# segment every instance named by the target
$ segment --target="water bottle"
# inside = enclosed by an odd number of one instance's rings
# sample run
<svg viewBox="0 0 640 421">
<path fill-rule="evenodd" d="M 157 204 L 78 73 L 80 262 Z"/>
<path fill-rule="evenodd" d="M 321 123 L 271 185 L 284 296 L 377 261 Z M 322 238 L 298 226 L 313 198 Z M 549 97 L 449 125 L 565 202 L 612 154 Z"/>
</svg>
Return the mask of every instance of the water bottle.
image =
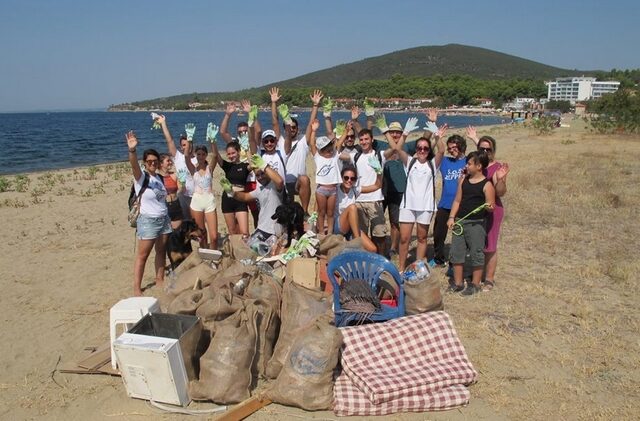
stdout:
<svg viewBox="0 0 640 421">
<path fill-rule="evenodd" d="M 415 271 L 408 269 L 403 272 L 403 280 L 404 282 L 413 283 L 417 282 L 417 275 Z"/>
<path fill-rule="evenodd" d="M 234 284 L 233 289 L 234 293 L 238 295 L 242 295 L 247 285 L 247 279 L 243 277 L 238 281 Z"/>
<path fill-rule="evenodd" d="M 425 260 L 419 260 L 414 263 L 414 265 L 417 278 L 417 282 L 421 282 L 429 278 L 430 274 L 430 268 L 428 262 Z"/>
</svg>

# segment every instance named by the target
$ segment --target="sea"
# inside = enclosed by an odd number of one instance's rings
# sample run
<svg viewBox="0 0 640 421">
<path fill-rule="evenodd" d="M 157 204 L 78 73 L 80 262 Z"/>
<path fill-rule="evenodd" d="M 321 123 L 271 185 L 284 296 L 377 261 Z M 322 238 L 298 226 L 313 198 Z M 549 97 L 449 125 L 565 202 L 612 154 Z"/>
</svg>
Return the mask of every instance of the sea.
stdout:
<svg viewBox="0 0 640 421">
<path fill-rule="evenodd" d="M 139 149 L 155 148 L 160 153 L 168 151 L 161 130 L 152 130 L 152 120 L 149 112 L 96 112 L 0 113 L 0 175 L 7 175 L 126 161 L 127 155 L 125 133 L 133 129 L 139 138 Z M 166 112 L 167 122 L 173 137 L 177 141 L 186 123 L 193 123 L 197 126 L 194 138 L 195 143 L 205 143 L 206 125 L 210 122 L 220 125 L 225 112 L 213 111 L 209 112 Z M 507 123 L 507 119 L 496 116 L 443 115 L 438 118 L 438 125 L 446 123 L 452 128 L 501 124 Z M 416 113 L 387 112 L 387 122 L 398 121 L 403 123 Z M 271 128 L 271 113 L 262 111 L 259 116 L 263 129 Z M 300 126 L 303 131 L 307 127 L 310 112 L 297 112 Z M 334 121 L 350 118 L 350 112 L 335 112 L 331 115 Z M 235 114 L 231 117 L 229 129 L 233 134 L 239 117 Z M 423 115 L 420 122 L 424 123 Z"/>
</svg>

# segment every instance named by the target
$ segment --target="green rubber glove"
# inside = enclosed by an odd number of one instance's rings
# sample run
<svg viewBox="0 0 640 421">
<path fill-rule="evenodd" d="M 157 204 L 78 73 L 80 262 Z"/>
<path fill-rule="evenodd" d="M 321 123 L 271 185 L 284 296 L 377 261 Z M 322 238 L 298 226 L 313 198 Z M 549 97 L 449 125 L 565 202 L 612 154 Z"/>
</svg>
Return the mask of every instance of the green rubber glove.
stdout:
<svg viewBox="0 0 640 421">
<path fill-rule="evenodd" d="M 386 133 L 389 130 L 386 122 L 386 118 L 384 114 L 380 113 L 375 116 L 375 125 L 382 133 Z"/>
<path fill-rule="evenodd" d="M 307 221 L 310 225 L 314 225 L 317 221 L 318 217 L 318 213 L 315 211 L 311 213 Z"/>
<path fill-rule="evenodd" d="M 382 174 L 383 170 L 381 165 L 375 154 L 368 158 L 368 164 L 375 172 L 378 175 Z"/>
<path fill-rule="evenodd" d="M 219 131 L 219 127 L 213 123 L 209 122 L 207 127 L 207 131 L 206 135 L 207 139 L 210 143 L 214 143 L 217 135 Z"/>
<path fill-rule="evenodd" d="M 258 109 L 257 105 L 252 105 L 248 114 L 248 123 L 249 127 L 253 127 L 253 126 L 256 120 L 257 122 L 258 116 Z"/>
<path fill-rule="evenodd" d="M 241 150 L 245 150 L 243 151 L 249 150 L 249 135 L 246 133 L 244 133 L 237 138 L 239 145 L 240 143 Z"/>
<path fill-rule="evenodd" d="M 292 121 L 289 110 L 288 106 L 286 104 L 282 104 L 278 106 L 278 112 L 283 121 L 286 125 L 292 125 Z"/>
<path fill-rule="evenodd" d="M 188 170 L 184 168 L 182 168 L 177 171 L 177 177 L 178 181 L 182 184 L 185 184 L 188 176 Z"/>
<path fill-rule="evenodd" d="M 331 113 L 334 106 L 334 104 L 333 100 L 329 97 L 325 98 L 323 106 L 323 115 L 326 119 L 327 118 L 331 117 Z"/>
<path fill-rule="evenodd" d="M 345 120 L 338 120 L 336 123 L 336 127 L 334 128 L 334 132 L 338 138 L 339 138 L 344 135 L 345 131 L 346 131 L 347 123 Z"/>
<path fill-rule="evenodd" d="M 252 167 L 257 168 L 263 171 L 264 171 L 267 166 L 267 164 L 261 156 L 257 154 L 255 154 L 251 156 L 250 161 Z"/>
<path fill-rule="evenodd" d="M 185 131 L 187 136 L 187 140 L 190 142 L 194 141 L 193 140 L 193 138 L 196 128 L 195 124 L 191 123 L 187 123 L 189 124 L 185 124 Z"/>
<path fill-rule="evenodd" d="M 223 190 L 228 196 L 232 196 L 233 190 L 232 184 L 230 182 L 226 177 L 222 177 L 220 180 L 220 184 Z"/>
<path fill-rule="evenodd" d="M 368 117 L 374 116 L 375 112 L 375 110 L 373 102 L 367 98 L 365 98 L 364 103 L 365 115 Z"/>
</svg>

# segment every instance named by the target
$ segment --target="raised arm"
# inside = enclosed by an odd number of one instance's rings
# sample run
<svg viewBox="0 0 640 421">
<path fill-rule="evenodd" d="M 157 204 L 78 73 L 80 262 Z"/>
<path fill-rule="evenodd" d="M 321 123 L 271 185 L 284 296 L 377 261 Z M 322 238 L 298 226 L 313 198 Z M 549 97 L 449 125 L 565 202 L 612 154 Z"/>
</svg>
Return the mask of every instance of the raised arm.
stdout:
<svg viewBox="0 0 640 421">
<path fill-rule="evenodd" d="M 307 139 L 309 145 L 309 149 L 312 155 L 315 155 L 317 151 L 316 142 L 316 134 L 318 129 L 320 125 L 319 121 L 317 119 L 313 120 L 312 119 L 310 126 L 311 126 L 311 130 L 309 135 Z"/>
<path fill-rule="evenodd" d="M 212 174 L 217 164 L 222 166 L 222 159 L 219 153 L 217 146 L 216 137 L 220 129 L 219 127 L 214 124 L 210 122 L 208 123 L 206 136 L 207 140 L 210 144 L 210 154 L 209 158 L 211 163 L 209 167 Z"/>
<path fill-rule="evenodd" d="M 128 148 L 128 156 L 129 162 L 131 166 L 133 175 L 135 180 L 139 180 L 142 175 L 142 173 L 139 162 L 138 162 L 136 149 L 138 142 L 136 135 L 133 131 L 129 131 L 125 136 Z"/>
<path fill-rule="evenodd" d="M 337 151 L 340 151 L 345 140 L 350 130 L 354 130 L 353 128 L 353 124 L 352 120 L 351 120 L 346 123 L 346 128 L 344 131 L 340 136 L 336 138 L 336 134 L 333 134 L 333 139 L 337 139 L 336 143 L 335 147 Z M 355 135 L 355 130 L 354 132 L 354 137 Z"/>
<path fill-rule="evenodd" d="M 478 137 L 476 128 L 473 126 L 468 126 L 466 129 L 466 136 L 473 141 L 476 146 L 478 145 L 479 141 L 479 137 Z"/>
<path fill-rule="evenodd" d="M 187 147 L 185 151 L 185 163 L 187 168 L 191 175 L 195 174 L 196 169 L 190 158 L 187 157 L 190 157 L 193 149 L 193 145 L 192 141 L 188 141 L 187 143 Z"/>
<path fill-rule="evenodd" d="M 496 197 L 502 197 L 506 194 L 507 190 L 506 179 L 507 181 L 507 176 L 509 172 L 509 163 L 502 163 L 500 168 L 495 172 L 492 178 L 493 183 L 495 187 L 495 191 Z"/>
<path fill-rule="evenodd" d="M 281 133 L 279 123 L 277 107 L 277 103 L 281 98 L 278 87 L 272 87 L 269 91 L 271 102 L 271 107 L 272 123 L 273 129 L 276 135 L 276 141 L 280 138 Z"/>
<path fill-rule="evenodd" d="M 319 104 L 323 96 L 322 92 L 319 90 L 315 90 L 310 96 L 313 103 L 310 117 L 309 122 L 307 126 L 305 136 L 306 134 L 307 139 L 310 137 L 312 128 L 312 123 L 316 120 L 319 106 Z"/>
<path fill-rule="evenodd" d="M 165 140 L 166 140 L 168 150 L 170 155 L 175 157 L 177 150 L 173 139 L 171 135 L 166 122 L 166 118 L 164 115 L 160 115 L 156 120 L 161 126 Z"/>
<path fill-rule="evenodd" d="M 433 135 L 438 131 L 437 122 L 438 112 L 437 108 L 428 108 L 425 113 L 427 120 L 426 126 L 424 129 L 423 136 L 428 138 L 430 131 Z"/>
<path fill-rule="evenodd" d="M 437 132 L 433 134 L 434 138 L 436 139 L 436 143 L 435 148 L 436 146 L 435 159 L 435 166 L 437 169 L 440 165 L 444 156 L 446 150 L 446 146 L 444 140 L 446 133 L 448 129 L 448 125 L 446 124 L 441 125 Z"/>
<path fill-rule="evenodd" d="M 362 129 L 362 127 L 359 121 L 360 112 L 360 108 L 356 105 L 354 105 L 351 110 L 351 119 L 356 136 Z"/>
<path fill-rule="evenodd" d="M 235 112 L 236 108 L 234 103 L 230 102 L 226 104 L 225 114 L 221 123 L 220 129 L 220 133 L 225 143 L 230 143 L 233 139 L 232 135 L 228 131 L 229 122 L 231 115 Z"/>
</svg>

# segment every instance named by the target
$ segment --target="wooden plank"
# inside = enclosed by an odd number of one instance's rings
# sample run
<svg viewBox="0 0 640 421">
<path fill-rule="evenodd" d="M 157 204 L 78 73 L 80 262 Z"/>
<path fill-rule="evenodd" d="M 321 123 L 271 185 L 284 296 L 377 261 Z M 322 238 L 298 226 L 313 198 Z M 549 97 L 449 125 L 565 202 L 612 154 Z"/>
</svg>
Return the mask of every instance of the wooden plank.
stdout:
<svg viewBox="0 0 640 421">
<path fill-rule="evenodd" d="M 102 366 L 107 362 L 110 362 L 111 358 L 111 354 L 110 341 L 101 346 L 77 363 L 78 366 L 91 370 L 95 370 Z"/>
<path fill-rule="evenodd" d="M 214 420 L 217 421 L 238 421 L 243 419 L 263 408 L 273 402 L 265 397 L 254 396 L 238 404 Z"/>
</svg>

